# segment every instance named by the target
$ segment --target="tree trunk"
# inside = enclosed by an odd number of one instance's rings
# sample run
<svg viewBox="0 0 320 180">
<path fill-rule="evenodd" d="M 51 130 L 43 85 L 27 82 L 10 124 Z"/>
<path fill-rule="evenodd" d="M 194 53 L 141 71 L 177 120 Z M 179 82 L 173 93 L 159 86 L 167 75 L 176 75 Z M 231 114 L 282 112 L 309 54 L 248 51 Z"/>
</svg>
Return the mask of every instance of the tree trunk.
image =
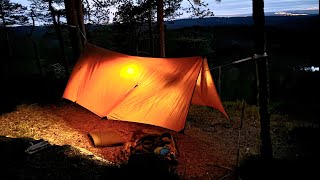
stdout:
<svg viewBox="0 0 320 180">
<path fill-rule="evenodd" d="M 68 28 L 69 30 L 69 34 L 73 51 L 73 55 L 74 57 L 73 64 L 79 56 L 82 49 L 82 43 L 80 31 L 78 28 L 82 29 L 84 26 L 84 23 L 82 22 L 80 25 L 78 20 L 81 18 L 83 22 L 83 17 L 82 18 L 79 16 L 81 16 L 78 11 L 80 5 L 82 10 L 82 4 L 80 0 L 64 0 L 66 12 L 67 22 L 69 26 Z M 82 12 L 82 17 L 83 15 L 83 13 Z"/>
<path fill-rule="evenodd" d="M 256 76 L 256 85 L 257 89 L 256 100 L 256 105 L 259 106 L 259 86 L 260 88 L 259 84 L 259 80 L 258 67 L 258 63 L 256 60 L 255 64 Z"/>
<path fill-rule="evenodd" d="M 36 60 L 36 64 L 39 70 L 40 76 L 44 75 L 43 74 L 41 65 L 39 51 L 38 46 L 35 40 L 31 37 L 31 41 L 32 41 L 33 48 L 35 55 Z"/>
<path fill-rule="evenodd" d="M 12 60 L 12 50 L 10 44 L 10 39 L 8 30 L 6 26 L 6 23 L 4 15 L 2 15 L 3 29 L 6 39 L 5 38 L 6 43 L 6 47 L 5 52 L 7 52 L 8 57 L 7 58 L 7 62 L 3 62 L 6 64 L 5 71 L 7 71 L 8 75 L 10 72 L 10 64 Z M 2 8 L 1 11 L 2 13 Z"/>
<path fill-rule="evenodd" d="M 40 60 L 40 55 L 39 51 L 38 46 L 35 40 L 32 38 L 35 26 L 35 24 L 34 13 L 32 9 L 31 15 L 32 23 L 32 27 L 30 32 L 28 36 L 31 40 L 33 48 L 36 61 L 36 64 L 39 70 L 40 76 L 44 75 L 43 74 L 41 65 Z"/>
<path fill-rule="evenodd" d="M 69 75 L 69 63 L 66 57 L 65 49 L 64 40 L 61 28 L 60 21 L 61 20 L 59 20 L 56 26 L 56 28 L 55 28 L 57 33 L 60 46 L 61 50 L 62 61 L 63 61 L 62 63 L 65 69 L 66 77 L 70 76 Z"/>
<path fill-rule="evenodd" d="M 159 43 L 159 56 L 161 57 L 165 57 L 165 40 L 164 23 L 164 19 L 163 4 L 163 0 L 157 0 L 157 17 L 158 27 Z"/>
<path fill-rule="evenodd" d="M 219 67 L 218 70 L 218 91 L 220 99 L 222 99 L 221 92 L 221 67 Z"/>
<path fill-rule="evenodd" d="M 12 50 L 10 44 L 10 38 L 9 33 L 7 27 L 4 27 L 4 31 L 6 39 L 5 38 L 6 44 L 6 48 L 8 49 L 4 50 L 7 52 L 8 58 L 7 56 L 7 60 L 6 64 L 7 62 L 6 69 L 8 74 L 10 73 L 12 58 L 13 60 L 12 55 Z"/>
<path fill-rule="evenodd" d="M 258 92 L 259 94 L 259 109 L 261 128 L 260 137 L 261 135 L 261 160 L 271 160 L 273 155 L 272 154 L 272 149 L 270 133 L 270 124 L 269 101 L 269 78 L 268 61 L 266 57 L 257 59 L 258 80 L 259 82 Z M 265 36 L 264 27 L 265 23 L 264 10 L 264 0 L 253 0 L 253 10 L 254 32 L 255 50 L 255 54 L 259 55 L 263 55 L 265 52 Z"/>
<path fill-rule="evenodd" d="M 77 10 L 77 18 L 79 26 L 81 32 L 79 33 L 82 33 L 80 37 L 82 44 L 82 49 L 86 43 L 86 32 L 85 28 L 84 19 L 83 8 L 84 8 L 81 0 L 77 0 L 76 4 Z"/>
<path fill-rule="evenodd" d="M 148 0 L 148 21 L 149 31 L 150 47 L 150 53 L 153 57 L 154 55 L 154 41 L 153 37 L 152 22 L 152 4 L 151 0 Z"/>
<path fill-rule="evenodd" d="M 60 63 L 63 64 L 64 68 L 65 68 L 65 72 L 67 77 L 69 76 L 69 63 L 66 57 L 65 50 L 63 35 L 61 30 L 60 23 L 60 19 L 58 16 L 58 22 L 56 18 L 56 14 L 55 10 L 52 5 L 52 0 L 49 0 L 49 10 L 50 10 L 53 22 L 55 31 L 56 31 L 59 43 L 61 55 L 62 61 L 62 63 L 60 59 Z"/>
</svg>

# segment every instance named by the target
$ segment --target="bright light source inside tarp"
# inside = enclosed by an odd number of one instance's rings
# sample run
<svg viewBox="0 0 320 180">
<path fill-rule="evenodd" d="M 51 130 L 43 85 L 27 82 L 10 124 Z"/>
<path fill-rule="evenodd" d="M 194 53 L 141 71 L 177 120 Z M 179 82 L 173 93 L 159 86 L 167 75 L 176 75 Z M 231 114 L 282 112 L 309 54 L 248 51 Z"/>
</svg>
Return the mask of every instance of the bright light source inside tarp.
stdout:
<svg viewBox="0 0 320 180">
<path fill-rule="evenodd" d="M 139 74 L 139 69 L 137 65 L 133 64 L 130 64 L 125 66 L 121 69 L 120 74 L 120 76 L 124 78 L 134 78 L 138 76 Z"/>
<path fill-rule="evenodd" d="M 133 75 L 135 73 L 135 69 L 131 67 L 130 66 L 127 70 L 127 74 Z"/>
</svg>

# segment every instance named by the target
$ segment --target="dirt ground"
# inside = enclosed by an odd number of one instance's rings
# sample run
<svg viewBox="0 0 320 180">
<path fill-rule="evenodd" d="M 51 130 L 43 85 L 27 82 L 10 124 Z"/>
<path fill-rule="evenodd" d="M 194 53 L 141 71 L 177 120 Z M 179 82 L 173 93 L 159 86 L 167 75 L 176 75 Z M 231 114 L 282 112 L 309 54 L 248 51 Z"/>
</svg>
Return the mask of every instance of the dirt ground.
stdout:
<svg viewBox="0 0 320 180">
<path fill-rule="evenodd" d="M 146 177 L 146 179 L 170 178 L 185 179 L 237 179 L 238 175 L 237 153 L 239 147 L 239 162 L 250 162 L 243 166 L 250 168 L 251 157 L 257 157 L 259 153 L 259 120 L 256 106 L 245 106 L 243 125 L 240 130 L 242 102 L 224 103 L 225 108 L 231 119 L 226 119 L 217 111 L 210 108 L 192 105 L 190 109 L 184 133 L 177 133 L 158 127 L 142 124 L 102 119 L 79 105 L 66 101 L 61 101 L 55 104 L 44 105 L 34 104 L 25 104 L 18 106 L 14 111 L 0 115 L 0 134 L 1 158 L 5 160 L 0 163 L 1 170 L 6 170 L 0 176 L 21 179 L 48 179 L 103 179 L 107 177 L 121 177 L 125 176 L 132 177 L 134 173 L 139 178 Z M 165 132 L 171 133 L 175 139 L 178 152 L 178 164 L 172 169 L 161 169 L 157 163 L 144 163 L 136 164 L 130 161 L 130 154 L 127 150 L 129 144 L 132 140 L 133 132 L 142 131 L 150 133 Z M 297 148 L 293 142 L 289 142 L 288 138 L 293 127 L 289 129 L 281 123 L 273 123 L 272 134 L 274 142 L 274 154 L 277 159 L 291 156 L 295 159 Z M 110 130 L 117 132 L 127 143 L 123 146 L 95 148 L 87 134 L 93 131 L 103 131 Z M 48 141 L 51 146 L 31 155 L 23 153 L 32 141 L 40 139 Z M 272 120 L 284 120 L 279 115 Z"/>
</svg>

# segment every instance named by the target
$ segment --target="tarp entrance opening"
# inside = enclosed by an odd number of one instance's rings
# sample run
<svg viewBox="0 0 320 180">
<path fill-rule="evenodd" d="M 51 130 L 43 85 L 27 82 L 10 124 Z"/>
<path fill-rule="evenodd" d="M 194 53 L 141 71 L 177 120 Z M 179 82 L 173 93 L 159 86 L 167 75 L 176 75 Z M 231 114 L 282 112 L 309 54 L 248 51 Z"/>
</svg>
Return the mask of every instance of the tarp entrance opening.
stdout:
<svg viewBox="0 0 320 180">
<path fill-rule="evenodd" d="M 131 56 L 118 53 L 95 46 L 91 44 L 87 44 L 74 68 L 64 92 L 63 97 L 79 104 L 101 117 L 108 117 L 108 119 L 135 122 L 149 124 L 162 127 L 176 131 L 184 129 L 185 123 L 189 108 L 190 103 L 212 107 L 218 110 L 227 117 L 215 87 L 208 65 L 207 60 L 201 57 L 173 58 L 155 58 Z"/>
</svg>

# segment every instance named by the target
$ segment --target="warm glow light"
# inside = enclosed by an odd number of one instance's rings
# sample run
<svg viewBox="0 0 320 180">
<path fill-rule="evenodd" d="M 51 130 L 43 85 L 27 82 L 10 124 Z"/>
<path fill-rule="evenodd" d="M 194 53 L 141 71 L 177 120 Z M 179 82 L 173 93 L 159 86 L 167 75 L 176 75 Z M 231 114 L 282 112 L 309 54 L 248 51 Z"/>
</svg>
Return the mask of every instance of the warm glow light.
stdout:
<svg viewBox="0 0 320 180">
<path fill-rule="evenodd" d="M 127 70 L 127 74 L 133 75 L 135 73 L 135 69 L 131 67 L 130 66 Z"/>
<path fill-rule="evenodd" d="M 138 66 L 134 64 L 130 64 L 125 66 L 121 69 L 120 73 L 121 77 L 128 78 L 134 78 L 138 76 L 139 75 Z"/>
</svg>

